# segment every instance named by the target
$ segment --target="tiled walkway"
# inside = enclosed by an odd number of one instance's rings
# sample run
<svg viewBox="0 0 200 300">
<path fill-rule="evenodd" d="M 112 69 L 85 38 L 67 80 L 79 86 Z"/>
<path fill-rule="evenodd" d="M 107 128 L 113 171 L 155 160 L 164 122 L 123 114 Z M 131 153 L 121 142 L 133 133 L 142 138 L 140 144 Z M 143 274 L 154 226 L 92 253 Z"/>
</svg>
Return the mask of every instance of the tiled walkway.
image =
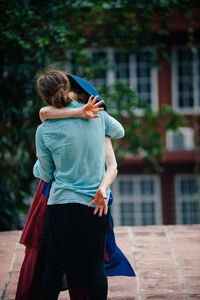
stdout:
<svg viewBox="0 0 200 300">
<path fill-rule="evenodd" d="M 117 277 L 109 278 L 109 292 L 108 299 L 111 300 L 169 300 L 200 300 L 200 225 L 183 226 L 181 225 L 173 225 L 171 226 L 154 226 L 132 227 L 116 227 L 115 229 L 117 244 L 126 255 L 133 266 L 137 276 L 133 278 L 123 277 Z M 1 299 L 10 300 L 15 298 L 15 294 L 19 272 L 24 253 L 24 246 L 17 244 L 21 233 L 20 231 L 12 231 L 10 232 L 0 232 L 0 283 Z M 62 292 L 59 297 L 59 300 L 69 299 L 67 292 Z"/>
</svg>

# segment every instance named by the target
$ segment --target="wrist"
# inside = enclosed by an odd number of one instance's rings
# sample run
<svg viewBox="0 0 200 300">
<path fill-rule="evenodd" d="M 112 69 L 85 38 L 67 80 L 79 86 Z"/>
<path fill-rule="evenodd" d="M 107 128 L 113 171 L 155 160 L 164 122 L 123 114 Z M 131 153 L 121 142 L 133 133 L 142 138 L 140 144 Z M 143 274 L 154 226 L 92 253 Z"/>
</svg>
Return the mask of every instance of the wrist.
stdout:
<svg viewBox="0 0 200 300">
<path fill-rule="evenodd" d="M 75 110 L 75 116 L 78 118 L 84 118 L 84 114 L 82 108 L 82 107 L 78 108 L 74 108 L 73 110 Z"/>
<path fill-rule="evenodd" d="M 83 107 L 80 107 L 79 110 L 79 116 L 80 118 L 84 118 L 85 120 L 85 116 Z"/>
<path fill-rule="evenodd" d="M 100 184 L 99 189 L 100 190 L 103 192 L 106 193 L 107 188 L 105 186 L 101 186 Z"/>
</svg>

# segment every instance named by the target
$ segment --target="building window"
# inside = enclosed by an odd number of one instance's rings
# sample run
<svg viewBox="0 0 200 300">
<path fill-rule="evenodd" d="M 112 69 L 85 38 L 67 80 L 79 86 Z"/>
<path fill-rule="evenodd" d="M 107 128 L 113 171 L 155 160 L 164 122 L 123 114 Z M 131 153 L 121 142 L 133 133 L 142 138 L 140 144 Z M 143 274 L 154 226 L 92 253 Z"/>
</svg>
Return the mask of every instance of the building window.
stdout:
<svg viewBox="0 0 200 300">
<path fill-rule="evenodd" d="M 151 58 L 151 52 L 147 51 L 142 51 L 144 52 L 141 52 L 136 55 L 136 75 L 137 79 L 136 90 L 139 96 L 141 102 L 145 104 L 151 104 L 152 94 L 151 75 L 152 77 L 151 70 L 151 62 L 150 64 Z"/>
<path fill-rule="evenodd" d="M 154 225 L 155 223 L 155 203 L 153 202 L 146 203 L 144 202 L 140 205 L 142 205 L 142 224 L 145 225 Z"/>
<path fill-rule="evenodd" d="M 176 206 L 177 224 L 196 224 L 200 223 L 200 189 L 199 181 L 195 175 L 177 175 L 175 178 L 176 201 Z"/>
<path fill-rule="evenodd" d="M 98 86 L 116 84 L 114 83 L 124 82 L 129 84 L 138 94 L 141 103 L 145 104 L 150 105 L 153 110 L 157 110 L 158 106 L 157 76 L 157 72 L 156 68 L 152 66 L 151 62 L 152 60 L 153 50 L 143 50 L 136 54 L 125 52 L 120 51 L 112 48 L 102 49 L 103 50 L 91 49 L 92 64 L 95 70 L 95 74 L 95 78 L 90 80 L 95 86 L 98 90 Z M 71 64 L 71 72 L 81 76 L 81 70 L 80 72 L 76 60 L 76 59 L 72 57 Z M 104 69 L 106 65 L 107 70 Z M 95 65 L 98 67 L 95 69 Z"/>
<path fill-rule="evenodd" d="M 182 127 L 183 128 L 179 128 L 178 132 L 168 131 L 166 134 L 166 144 L 167 148 L 169 151 L 186 150 L 194 150 L 195 145 L 194 144 L 194 131 L 192 128 Z"/>
<path fill-rule="evenodd" d="M 149 179 L 150 180 L 141 180 L 140 183 L 140 191 L 141 195 L 154 195 L 154 187 L 155 185 L 153 180 Z"/>
<path fill-rule="evenodd" d="M 128 53 L 116 52 L 114 53 L 115 71 L 115 82 L 124 81 L 128 83 L 130 83 L 129 79 L 130 77 L 130 64 L 129 59 L 130 55 Z"/>
<path fill-rule="evenodd" d="M 112 187 L 113 194 L 115 199 L 113 203 L 113 213 L 115 221 L 117 225 L 123 225 L 127 226 L 138 225 L 147 225 L 162 224 L 161 208 L 160 187 L 160 181 L 158 175 L 119 175 Z"/>
<path fill-rule="evenodd" d="M 172 57 L 172 75 L 173 97 L 173 101 L 174 107 L 184 113 L 199 112 L 200 110 L 200 49 L 196 47 L 191 49 L 187 48 L 178 48 L 173 48 Z"/>
<path fill-rule="evenodd" d="M 133 181 L 128 181 L 128 180 L 126 181 L 120 181 L 119 184 L 119 194 L 122 195 L 132 195 L 133 193 L 133 185 L 134 185 Z"/>
<path fill-rule="evenodd" d="M 131 226 L 135 225 L 134 222 L 134 217 L 133 219 L 134 211 L 134 203 L 120 203 L 120 207 L 121 215 L 120 213 L 121 220 L 121 224 L 123 224 L 125 226 Z"/>
<path fill-rule="evenodd" d="M 114 82 L 121 82 L 121 81 L 129 83 L 132 88 L 138 93 L 139 99 L 141 103 L 150 105 L 153 109 L 157 109 L 157 99 L 156 95 L 157 91 L 153 87 L 157 87 L 157 80 L 155 74 L 155 70 L 152 66 L 151 61 L 153 52 L 150 50 L 143 50 L 136 54 L 114 51 L 114 67 L 115 65 L 114 74 Z"/>
</svg>

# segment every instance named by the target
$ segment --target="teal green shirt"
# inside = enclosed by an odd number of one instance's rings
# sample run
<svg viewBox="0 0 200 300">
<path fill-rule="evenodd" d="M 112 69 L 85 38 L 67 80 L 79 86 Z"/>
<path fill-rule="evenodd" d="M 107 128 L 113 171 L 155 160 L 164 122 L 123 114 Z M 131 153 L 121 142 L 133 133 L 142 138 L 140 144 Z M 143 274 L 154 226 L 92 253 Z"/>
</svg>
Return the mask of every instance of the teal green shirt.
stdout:
<svg viewBox="0 0 200 300">
<path fill-rule="evenodd" d="M 110 136 L 112 138 L 120 138 L 124 136 L 124 130 L 121 124 L 104 111 L 100 112 L 100 118 L 87 120 L 83 119 L 75 118 L 47 120 L 38 127 L 36 133 L 36 153 L 38 159 L 34 166 L 33 170 L 34 176 L 42 179 L 47 182 L 53 180 L 51 189 L 48 201 L 48 205 L 54 204 L 73 203 L 79 203 L 87 205 L 94 199 L 95 194 L 98 189 L 103 177 L 105 170 L 105 135 Z M 84 105 L 74 101 L 68 107 L 80 107 Z M 108 188 L 107 193 L 109 199 L 110 190 Z"/>
</svg>

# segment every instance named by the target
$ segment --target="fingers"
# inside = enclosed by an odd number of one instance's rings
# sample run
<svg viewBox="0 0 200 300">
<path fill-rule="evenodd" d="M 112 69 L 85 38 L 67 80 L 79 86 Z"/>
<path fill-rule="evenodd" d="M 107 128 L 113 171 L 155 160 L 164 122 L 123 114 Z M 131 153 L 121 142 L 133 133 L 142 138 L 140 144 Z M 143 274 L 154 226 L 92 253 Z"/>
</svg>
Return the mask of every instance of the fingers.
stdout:
<svg viewBox="0 0 200 300">
<path fill-rule="evenodd" d="M 98 204 L 94 210 L 94 214 L 95 216 L 98 212 L 99 210 L 99 217 L 101 217 L 103 212 L 103 207 L 102 206 L 98 206 Z"/>
<path fill-rule="evenodd" d="M 106 202 L 107 196 L 103 194 L 101 189 L 98 189 L 96 193 L 94 198 L 88 205 L 89 208 L 92 204 L 96 204 L 96 206 L 93 213 L 94 213 L 95 216 L 98 212 L 99 217 L 101 217 L 104 212 L 104 215 L 107 215 L 108 209 L 107 203 Z"/>
<path fill-rule="evenodd" d="M 96 102 L 99 96 L 98 95 L 96 96 L 95 97 L 92 101 L 93 106 Z M 93 96 L 92 95 L 92 97 L 93 97 Z"/>
<path fill-rule="evenodd" d="M 103 111 L 105 109 L 103 108 L 98 108 L 100 109 L 95 109 L 95 113 L 100 112 L 98 111 Z"/>
<path fill-rule="evenodd" d="M 103 212 L 103 207 L 101 206 L 99 210 L 99 217 L 101 217 Z"/>
<path fill-rule="evenodd" d="M 89 98 L 88 103 L 91 103 L 93 98 L 93 96 L 92 94 Z"/>
<path fill-rule="evenodd" d="M 107 215 L 108 209 L 107 204 L 106 203 L 104 207 L 102 205 L 99 209 L 99 217 L 101 217 L 103 213 L 104 210 L 104 215 Z"/>
<path fill-rule="evenodd" d="M 104 102 L 104 100 L 98 101 L 97 103 L 97 100 L 99 96 L 98 95 L 94 97 L 96 98 L 93 99 L 94 96 L 92 94 L 89 98 L 87 105 L 88 104 L 92 104 L 95 106 L 93 107 L 98 107 L 102 105 Z"/>
<path fill-rule="evenodd" d="M 108 211 L 108 207 L 106 203 L 103 205 L 96 205 L 96 209 L 95 207 L 94 213 L 96 216 L 96 214 L 99 210 L 99 217 L 101 217 L 104 211 L 104 215 L 107 215 Z"/>
<path fill-rule="evenodd" d="M 99 207 L 97 205 L 94 211 L 94 213 L 95 215 L 98 211 Z"/>
<path fill-rule="evenodd" d="M 93 106 L 97 107 L 103 104 L 104 102 L 104 100 L 102 100 L 98 102 Z M 96 101 L 95 100 L 95 102 L 96 102 Z M 93 102 L 93 104 L 94 104 L 94 103 Z"/>
<path fill-rule="evenodd" d="M 107 203 L 106 205 L 105 203 L 104 210 L 104 214 L 107 215 L 108 209 Z"/>
<path fill-rule="evenodd" d="M 100 115 L 94 115 L 90 117 L 90 119 L 99 118 L 100 118 Z"/>
<path fill-rule="evenodd" d="M 101 207 L 96 206 L 95 211 L 94 209 L 94 214 L 95 216 L 98 212 L 99 210 L 99 217 L 101 217 L 103 213 L 104 210 L 104 215 L 107 215 L 108 210 L 107 205 L 104 209 L 101 205 Z"/>
<path fill-rule="evenodd" d="M 89 207 L 97 201 L 95 199 L 91 201 L 88 205 L 88 207 Z"/>
</svg>

